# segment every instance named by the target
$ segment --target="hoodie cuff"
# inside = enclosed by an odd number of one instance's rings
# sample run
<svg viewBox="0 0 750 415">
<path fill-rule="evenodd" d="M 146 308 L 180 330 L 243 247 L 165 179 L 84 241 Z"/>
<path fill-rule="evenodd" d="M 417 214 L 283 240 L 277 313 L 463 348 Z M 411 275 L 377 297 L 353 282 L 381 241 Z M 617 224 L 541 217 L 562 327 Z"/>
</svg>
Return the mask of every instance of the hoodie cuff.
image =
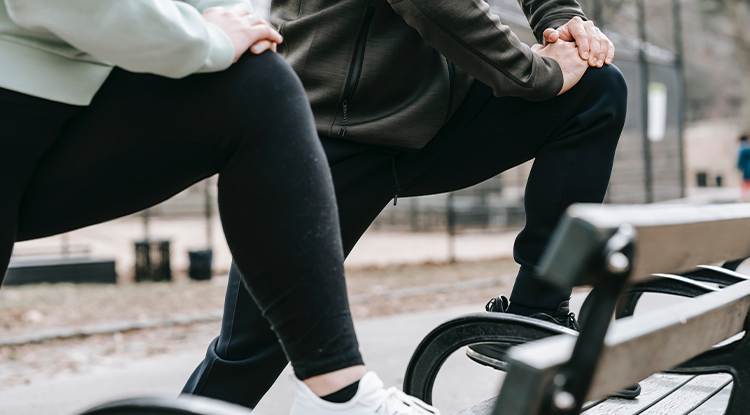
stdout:
<svg viewBox="0 0 750 415">
<path fill-rule="evenodd" d="M 562 89 L 564 81 L 562 71 L 559 65 L 554 59 L 534 54 L 534 78 L 536 81 L 533 88 L 530 93 L 522 98 L 535 102 L 544 101 L 556 97 Z"/>
<path fill-rule="evenodd" d="M 551 28 L 556 29 L 562 26 L 568 22 L 575 17 L 579 17 L 585 21 L 587 20 L 586 15 L 573 14 L 568 15 L 557 15 L 541 21 L 540 23 L 534 31 L 534 35 L 538 43 L 543 45 L 543 34 L 546 29 Z"/>
<path fill-rule="evenodd" d="M 229 68 L 234 60 L 235 50 L 232 42 L 226 33 L 217 26 L 211 23 L 205 22 L 209 38 L 210 49 L 203 66 L 196 73 L 218 72 Z"/>
</svg>

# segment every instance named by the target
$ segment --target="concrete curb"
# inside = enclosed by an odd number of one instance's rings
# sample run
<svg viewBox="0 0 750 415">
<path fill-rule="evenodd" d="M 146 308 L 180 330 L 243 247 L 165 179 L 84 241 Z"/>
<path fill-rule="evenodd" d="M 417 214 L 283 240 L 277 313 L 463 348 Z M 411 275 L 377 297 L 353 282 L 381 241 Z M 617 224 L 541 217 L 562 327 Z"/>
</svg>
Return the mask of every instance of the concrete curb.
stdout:
<svg viewBox="0 0 750 415">
<path fill-rule="evenodd" d="M 199 323 L 221 321 L 223 314 L 223 309 L 217 309 L 199 316 L 188 316 L 180 315 L 161 320 L 136 320 L 120 321 L 96 325 L 44 330 L 29 334 L 7 338 L 0 340 L 0 347 L 15 346 L 34 343 L 39 343 L 51 340 L 90 336 L 98 334 L 110 334 L 127 331 L 189 325 Z M 407 288 L 377 293 L 370 293 L 354 295 L 349 298 L 351 304 L 363 304 L 378 301 L 405 298 L 431 294 L 464 291 L 497 285 L 508 279 L 509 275 L 449 283 Z"/>
</svg>

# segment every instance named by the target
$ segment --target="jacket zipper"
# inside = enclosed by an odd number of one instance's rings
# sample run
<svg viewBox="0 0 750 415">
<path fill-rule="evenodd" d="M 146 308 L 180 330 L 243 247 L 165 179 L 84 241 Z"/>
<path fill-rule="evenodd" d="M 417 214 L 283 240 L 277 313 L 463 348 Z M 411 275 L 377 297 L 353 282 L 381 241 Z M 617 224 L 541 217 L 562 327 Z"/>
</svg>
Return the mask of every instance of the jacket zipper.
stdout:
<svg viewBox="0 0 750 415">
<path fill-rule="evenodd" d="M 365 48 L 369 30 L 372 20 L 377 9 L 376 7 L 368 7 L 367 12 L 356 41 L 356 44 L 345 87 L 342 105 L 343 111 L 343 117 L 340 129 L 337 134 L 343 138 L 346 133 L 348 118 L 348 103 L 353 97 L 358 85 L 361 76 L 363 64 Z"/>
<path fill-rule="evenodd" d="M 446 123 L 450 116 L 452 107 L 452 103 L 454 91 L 454 87 L 455 71 L 453 63 L 446 58 L 446 61 L 448 65 L 449 75 L 449 94 L 448 107 L 446 115 Z"/>
</svg>

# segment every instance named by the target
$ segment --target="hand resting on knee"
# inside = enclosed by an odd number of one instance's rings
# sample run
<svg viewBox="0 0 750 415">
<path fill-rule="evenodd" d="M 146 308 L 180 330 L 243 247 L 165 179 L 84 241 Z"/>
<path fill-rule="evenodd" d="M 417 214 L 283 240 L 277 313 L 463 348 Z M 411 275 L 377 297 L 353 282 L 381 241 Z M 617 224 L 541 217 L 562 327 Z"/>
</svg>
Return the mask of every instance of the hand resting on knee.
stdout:
<svg viewBox="0 0 750 415">
<path fill-rule="evenodd" d="M 248 12 L 245 8 L 228 10 L 221 7 L 214 7 L 206 10 L 203 14 L 203 18 L 208 22 L 214 24 L 227 34 L 234 46 L 235 50 L 234 63 L 250 48 L 252 53 L 259 54 L 269 49 L 276 51 L 276 45 L 282 43 L 283 39 L 279 33 L 267 22 Z"/>
</svg>

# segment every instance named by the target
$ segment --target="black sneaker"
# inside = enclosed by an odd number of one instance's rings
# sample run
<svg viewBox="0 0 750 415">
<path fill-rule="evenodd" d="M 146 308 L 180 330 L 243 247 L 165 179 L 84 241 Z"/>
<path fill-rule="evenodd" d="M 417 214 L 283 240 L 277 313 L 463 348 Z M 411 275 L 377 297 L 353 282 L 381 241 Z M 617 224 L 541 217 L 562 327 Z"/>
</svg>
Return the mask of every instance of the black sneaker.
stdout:
<svg viewBox="0 0 750 415">
<path fill-rule="evenodd" d="M 503 371 L 507 371 L 507 361 L 506 352 L 511 347 L 520 344 L 520 342 L 496 342 L 494 343 L 482 343 L 469 346 L 466 353 L 469 358 L 477 363 Z M 531 314 L 529 317 L 553 323 L 576 331 L 580 331 L 580 327 L 574 313 L 570 312 L 569 301 L 563 301 L 554 314 L 542 313 Z M 490 300 L 485 307 L 486 311 L 493 312 L 508 313 L 509 301 L 505 296 L 499 296 Z M 641 385 L 637 384 L 611 395 L 613 397 L 633 399 L 640 395 L 641 391 Z"/>
</svg>

